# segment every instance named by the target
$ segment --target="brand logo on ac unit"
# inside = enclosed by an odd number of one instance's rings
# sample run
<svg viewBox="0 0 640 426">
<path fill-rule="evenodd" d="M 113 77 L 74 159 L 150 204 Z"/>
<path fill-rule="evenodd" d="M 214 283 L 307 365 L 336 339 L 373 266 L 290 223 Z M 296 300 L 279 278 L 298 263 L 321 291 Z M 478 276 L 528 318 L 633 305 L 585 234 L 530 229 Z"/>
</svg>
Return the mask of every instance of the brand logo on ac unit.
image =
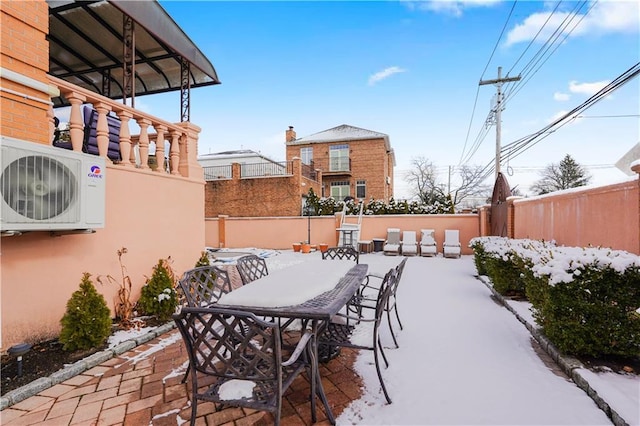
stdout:
<svg viewBox="0 0 640 426">
<path fill-rule="evenodd" d="M 96 165 L 94 165 L 90 167 L 90 172 L 88 175 L 88 177 L 102 179 L 103 177 L 102 171 L 100 167 Z"/>
</svg>

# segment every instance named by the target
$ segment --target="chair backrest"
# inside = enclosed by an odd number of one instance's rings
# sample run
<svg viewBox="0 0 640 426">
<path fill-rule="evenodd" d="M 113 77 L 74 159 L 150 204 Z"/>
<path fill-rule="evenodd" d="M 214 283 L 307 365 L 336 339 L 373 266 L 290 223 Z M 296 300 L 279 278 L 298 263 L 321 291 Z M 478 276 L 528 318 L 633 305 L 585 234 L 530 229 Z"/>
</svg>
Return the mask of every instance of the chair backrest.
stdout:
<svg viewBox="0 0 640 426">
<path fill-rule="evenodd" d="M 226 404 L 250 407 L 261 410 L 271 410 L 280 404 L 282 392 L 281 346 L 280 331 L 277 323 L 264 321 L 249 312 L 216 307 L 202 308 L 186 307 L 173 317 L 185 343 L 190 362 L 191 374 L 194 390 L 200 386 L 197 381 L 204 379 L 194 372 L 217 377 L 222 382 L 233 380 L 253 382 L 252 390 L 248 391 L 245 395 L 228 398 L 210 395 Z M 265 403 L 269 403 L 271 407 L 265 407 Z M 213 388 L 220 391 L 219 385 Z M 275 394 L 275 398 L 267 397 Z"/>
<path fill-rule="evenodd" d="M 445 230 L 445 238 L 444 245 L 458 245 L 460 244 L 459 239 L 459 230 Z"/>
<path fill-rule="evenodd" d="M 322 259 L 340 259 L 355 260 L 356 264 L 359 263 L 359 254 L 357 250 L 353 247 L 349 246 L 341 246 L 339 247 L 329 247 L 326 251 L 322 253 Z"/>
<path fill-rule="evenodd" d="M 417 245 L 416 232 L 414 231 L 403 231 L 403 236 L 402 241 L 403 245 Z"/>
<path fill-rule="evenodd" d="M 387 243 L 390 244 L 400 244 L 400 229 L 396 228 L 388 228 L 387 231 Z"/>
<path fill-rule="evenodd" d="M 97 139 L 97 130 L 98 112 L 90 105 L 85 105 L 83 110 L 84 122 L 84 129 L 83 152 L 95 155 L 99 155 Z M 114 161 L 121 161 L 120 148 L 120 134 L 121 121 L 116 117 L 107 114 L 107 123 L 109 132 L 108 137 L 109 142 L 108 147 L 107 157 Z"/>
<path fill-rule="evenodd" d="M 435 230 L 433 229 L 422 229 L 421 232 L 421 245 L 436 245 L 435 236 L 434 238 Z"/>
<path fill-rule="evenodd" d="M 179 281 L 179 286 L 181 290 L 185 306 L 196 307 L 208 306 L 218 301 L 222 295 L 232 290 L 231 283 L 227 271 L 221 268 L 214 266 L 203 266 L 187 270 Z"/>
<path fill-rule="evenodd" d="M 243 285 L 245 285 L 255 280 L 268 275 L 268 268 L 264 259 L 256 255 L 251 254 L 239 258 L 237 262 L 237 269 L 240 275 Z"/>
<path fill-rule="evenodd" d="M 406 256 L 394 269 L 395 273 L 395 278 L 393 282 L 390 286 L 390 299 L 389 304 L 388 308 L 392 308 L 395 303 L 395 298 L 397 291 L 403 272 L 407 260 Z"/>
<path fill-rule="evenodd" d="M 397 278 L 396 269 L 392 268 L 386 273 L 380 286 L 378 292 L 376 301 L 375 314 L 375 327 L 378 327 L 383 315 L 384 311 L 388 308 L 388 304 L 392 289 L 398 285 L 396 284 Z"/>
</svg>

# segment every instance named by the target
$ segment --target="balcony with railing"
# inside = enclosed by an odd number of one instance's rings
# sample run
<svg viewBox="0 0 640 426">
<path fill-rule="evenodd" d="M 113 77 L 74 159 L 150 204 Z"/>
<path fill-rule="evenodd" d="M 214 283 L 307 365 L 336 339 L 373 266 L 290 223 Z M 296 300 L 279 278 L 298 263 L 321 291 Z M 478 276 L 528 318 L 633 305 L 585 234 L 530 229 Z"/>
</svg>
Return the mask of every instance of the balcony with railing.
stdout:
<svg viewBox="0 0 640 426">
<path fill-rule="evenodd" d="M 83 115 L 83 107 L 90 104 L 97 113 L 97 122 L 95 130 L 98 155 L 109 158 L 110 148 L 109 134 L 110 130 L 109 119 L 119 121 L 118 139 L 117 148 L 120 154 L 119 159 L 115 161 L 119 166 L 150 170 L 177 176 L 198 178 L 199 174 L 190 168 L 197 162 L 189 158 L 187 145 L 192 145 L 194 149 L 197 143 L 197 129 L 189 122 L 174 124 L 98 94 L 55 77 L 49 76 L 50 83 L 59 89 L 60 93 L 70 103 L 69 123 L 69 149 L 87 152 L 85 136 L 86 125 Z M 55 130 L 54 118 L 57 111 L 52 107 L 49 112 L 51 141 Z M 131 129 L 139 128 L 139 133 L 132 134 Z M 150 156 L 150 152 L 156 153 Z"/>
</svg>

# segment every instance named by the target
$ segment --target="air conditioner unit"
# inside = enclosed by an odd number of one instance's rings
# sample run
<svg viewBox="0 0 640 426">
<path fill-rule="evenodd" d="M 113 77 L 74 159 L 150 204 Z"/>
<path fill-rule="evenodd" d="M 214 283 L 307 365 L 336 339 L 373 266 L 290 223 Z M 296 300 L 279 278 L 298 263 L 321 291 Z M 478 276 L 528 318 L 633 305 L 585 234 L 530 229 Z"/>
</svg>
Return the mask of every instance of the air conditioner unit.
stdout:
<svg viewBox="0 0 640 426">
<path fill-rule="evenodd" d="M 1 136 L 0 196 L 1 208 L 0 231 L 76 230 L 104 228 L 105 216 L 105 159 L 101 157 Z"/>
</svg>

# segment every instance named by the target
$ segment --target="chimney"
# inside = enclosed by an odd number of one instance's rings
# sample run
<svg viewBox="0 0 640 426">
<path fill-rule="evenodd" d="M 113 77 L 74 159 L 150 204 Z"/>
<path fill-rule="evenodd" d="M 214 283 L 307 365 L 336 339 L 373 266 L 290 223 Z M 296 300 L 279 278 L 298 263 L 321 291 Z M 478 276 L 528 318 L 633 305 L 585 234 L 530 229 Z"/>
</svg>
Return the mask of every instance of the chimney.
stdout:
<svg viewBox="0 0 640 426">
<path fill-rule="evenodd" d="M 286 132 L 286 142 L 290 142 L 295 140 L 296 138 L 296 133 L 293 129 L 295 128 L 293 126 L 289 126 L 288 130 Z"/>
</svg>

